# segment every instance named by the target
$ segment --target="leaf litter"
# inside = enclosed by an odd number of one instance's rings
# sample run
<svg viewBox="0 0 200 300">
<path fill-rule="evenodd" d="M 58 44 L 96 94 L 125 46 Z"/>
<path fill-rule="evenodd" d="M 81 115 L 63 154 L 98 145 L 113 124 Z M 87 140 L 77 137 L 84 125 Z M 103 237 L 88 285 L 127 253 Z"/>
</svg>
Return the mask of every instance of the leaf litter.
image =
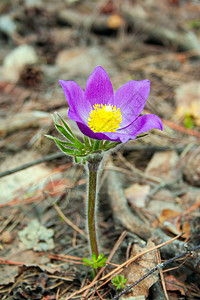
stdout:
<svg viewBox="0 0 200 300">
<path fill-rule="evenodd" d="M 58 151 L 54 145 L 44 138 L 44 134 L 52 134 L 53 128 L 50 114 L 56 110 L 66 121 L 67 117 L 67 108 L 57 83 L 58 78 L 77 81 L 83 87 L 92 65 L 96 66 L 97 60 L 111 71 L 115 89 L 130 79 L 139 80 L 147 78 L 151 80 L 151 93 L 145 112 L 156 113 L 162 118 L 166 128 L 163 133 L 154 132 L 144 138 L 127 144 L 110 155 L 100 178 L 99 207 L 100 230 L 99 235 L 100 243 L 106 255 L 112 254 L 112 259 L 104 271 L 113 273 L 123 271 L 122 261 L 126 267 L 130 283 L 138 279 L 158 262 L 152 250 L 147 258 L 143 253 L 147 249 L 142 247 L 150 237 L 157 246 L 184 231 L 184 235 L 160 248 L 161 260 L 166 260 L 199 243 L 200 224 L 199 207 L 200 192 L 199 185 L 199 123 L 198 84 L 200 69 L 198 46 L 199 29 L 198 25 L 193 25 L 199 14 L 199 6 L 193 1 L 156 1 L 156 11 L 154 1 L 144 2 L 139 0 L 134 3 L 128 2 L 98 1 L 58 1 L 54 3 L 47 1 L 45 7 L 42 2 L 25 1 L 23 5 L 19 7 L 19 1 L 0 3 L 0 10 L 7 17 L 0 21 L 0 41 L 3 46 L 0 52 L 0 84 L 1 124 L 0 128 L 1 172 L 24 164 Z M 90 257 L 85 236 L 85 176 L 84 169 L 78 166 L 72 167 L 72 163 L 68 158 L 61 157 L 54 160 L 2 178 L 1 183 L 0 250 L 1 254 L 0 267 L 0 294 L 2 299 L 34 299 L 38 293 L 38 299 L 68 299 L 85 295 L 86 299 L 111 299 L 117 294 L 111 283 L 112 275 L 102 280 L 107 275 L 102 274 L 96 281 L 97 285 L 88 283 L 91 279 L 88 268 L 81 263 L 82 257 Z M 178 261 L 170 266 L 170 270 L 163 272 L 167 294 L 176 299 L 183 297 L 198 298 L 199 292 L 199 257 L 197 252 L 185 258 L 186 263 Z M 18 234 L 30 225 L 34 219 L 43 227 L 54 232 L 55 249 L 44 251 L 25 250 Z M 159 276 L 153 274 L 147 279 L 148 284 L 140 288 L 136 286 L 131 293 L 136 297 L 148 295 L 149 299 L 158 299 L 155 289 L 160 291 L 159 296 L 164 294 Z M 172 41 L 166 38 L 163 28 L 169 25 L 170 29 L 176 37 L 180 36 L 180 26 L 189 32 L 193 47 L 184 52 L 179 52 L 180 40 Z M 22 45 L 29 45 L 35 54 L 32 64 L 22 56 L 20 61 L 15 60 L 11 67 L 12 75 L 6 71 L 5 62 Z M 139 251 L 142 256 L 128 266 L 129 252 L 133 258 Z M 125 229 L 127 234 L 120 239 L 116 247 L 112 247 Z M 158 35 L 151 26 L 146 28 L 146 22 L 161 30 Z"/>
</svg>

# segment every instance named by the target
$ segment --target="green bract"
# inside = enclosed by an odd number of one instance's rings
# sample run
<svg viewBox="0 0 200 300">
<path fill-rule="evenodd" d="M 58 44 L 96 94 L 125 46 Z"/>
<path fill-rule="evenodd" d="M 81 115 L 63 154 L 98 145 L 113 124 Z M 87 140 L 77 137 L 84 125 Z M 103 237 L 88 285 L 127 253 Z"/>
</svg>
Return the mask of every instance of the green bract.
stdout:
<svg viewBox="0 0 200 300">
<path fill-rule="evenodd" d="M 115 146 L 119 144 L 119 142 L 113 142 L 101 140 L 97 140 L 89 138 L 86 136 L 84 136 L 84 141 L 82 142 L 75 136 L 67 124 L 58 113 L 55 113 L 55 116 L 53 115 L 55 126 L 59 132 L 63 135 L 66 140 L 61 140 L 49 135 L 45 135 L 47 137 L 54 140 L 59 147 L 66 155 L 73 156 L 76 163 L 80 162 L 85 163 L 88 157 L 89 156 L 96 153 L 100 153 L 108 150 L 115 147 Z M 58 123 L 58 117 L 62 123 L 62 125 Z"/>
</svg>

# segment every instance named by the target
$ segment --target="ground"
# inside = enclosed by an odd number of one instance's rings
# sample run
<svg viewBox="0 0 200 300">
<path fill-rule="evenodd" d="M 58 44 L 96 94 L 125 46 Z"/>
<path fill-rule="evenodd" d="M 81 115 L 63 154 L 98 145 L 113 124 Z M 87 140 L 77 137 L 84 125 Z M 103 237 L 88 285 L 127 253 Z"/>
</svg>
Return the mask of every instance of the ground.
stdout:
<svg viewBox="0 0 200 300">
<path fill-rule="evenodd" d="M 112 275 L 123 274 L 127 280 L 125 287 L 141 279 L 132 289 L 120 296 L 120 299 L 146 299 L 200 299 L 200 262 L 198 253 L 200 228 L 200 149 L 199 145 L 200 135 L 200 5 L 198 1 L 165 0 L 161 1 L 103 0 L 69 0 L 61 1 L 3 0 L 0 4 L 0 108 L 0 208 L 0 299 L 118 299 L 120 291 L 112 283 Z M 74 80 L 84 88 L 88 77 L 97 65 L 101 65 L 109 74 L 115 90 L 130 80 L 150 79 L 151 91 L 144 112 L 157 114 L 163 121 L 164 131 L 153 130 L 146 136 L 119 146 L 105 156 L 99 178 L 98 230 L 100 251 L 108 258 L 107 265 L 93 282 L 89 267 L 83 264 L 82 257 L 90 258 L 85 224 L 87 173 L 83 165 L 74 164 L 71 158 L 63 154 L 45 134 L 59 137 L 59 133 L 55 130 L 51 115 L 56 111 L 64 118 L 78 137 L 82 136 L 75 123 L 67 117 L 68 105 L 57 80 Z M 155 271 L 144 280 L 143 276 L 165 260 L 166 266 Z"/>
</svg>

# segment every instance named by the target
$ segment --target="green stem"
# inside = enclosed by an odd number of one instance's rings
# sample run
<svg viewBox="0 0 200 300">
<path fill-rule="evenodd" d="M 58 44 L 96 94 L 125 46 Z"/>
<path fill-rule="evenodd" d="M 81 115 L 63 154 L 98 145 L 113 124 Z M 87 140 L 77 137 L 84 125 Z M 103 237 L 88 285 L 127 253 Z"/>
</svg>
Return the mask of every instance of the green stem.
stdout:
<svg viewBox="0 0 200 300">
<path fill-rule="evenodd" d="M 97 259 L 99 255 L 97 237 L 96 214 L 97 204 L 96 206 L 97 198 L 97 181 L 98 169 L 101 159 L 95 159 L 95 158 L 88 161 L 89 178 L 88 189 L 88 194 L 87 219 L 88 225 L 89 242 L 91 253 L 91 254 L 95 253 L 95 255 Z"/>
</svg>

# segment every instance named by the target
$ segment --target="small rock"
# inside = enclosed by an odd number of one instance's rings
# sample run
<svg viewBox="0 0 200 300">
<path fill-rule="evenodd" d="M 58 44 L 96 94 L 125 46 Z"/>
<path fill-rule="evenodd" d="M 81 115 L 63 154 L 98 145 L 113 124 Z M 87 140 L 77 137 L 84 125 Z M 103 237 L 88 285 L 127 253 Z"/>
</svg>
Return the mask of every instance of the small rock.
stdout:
<svg viewBox="0 0 200 300">
<path fill-rule="evenodd" d="M 41 7 L 43 5 L 42 0 L 25 0 L 25 3 L 24 3 L 26 7 Z"/>
<path fill-rule="evenodd" d="M 12 242 L 13 238 L 12 234 L 8 231 L 3 231 L 1 235 L 1 239 L 4 244 L 10 244 Z"/>
<path fill-rule="evenodd" d="M 28 65 L 34 64 L 38 62 L 38 58 L 36 52 L 33 47 L 32 47 L 28 45 L 23 45 L 16 48 L 7 55 L 4 60 L 3 67 L 3 71 L 2 71 L 4 79 L 10 81 L 15 82 L 19 80 L 20 76 L 20 74 L 25 66 Z"/>
<path fill-rule="evenodd" d="M 2 15 L 0 18 L 0 31 L 7 35 L 7 36 L 11 36 L 12 34 L 16 32 L 17 27 L 15 23 L 9 15 Z"/>
<path fill-rule="evenodd" d="M 93 69 L 98 65 L 100 65 L 106 69 L 110 69 L 112 67 L 109 59 L 106 54 L 102 54 L 103 50 L 100 49 L 96 47 L 89 48 L 81 47 L 83 48 L 78 47 L 80 48 L 75 48 L 68 50 L 64 50 L 59 53 L 56 59 L 56 64 L 59 68 L 64 70 L 68 72 L 72 75 L 86 75 L 90 74 Z"/>
</svg>

